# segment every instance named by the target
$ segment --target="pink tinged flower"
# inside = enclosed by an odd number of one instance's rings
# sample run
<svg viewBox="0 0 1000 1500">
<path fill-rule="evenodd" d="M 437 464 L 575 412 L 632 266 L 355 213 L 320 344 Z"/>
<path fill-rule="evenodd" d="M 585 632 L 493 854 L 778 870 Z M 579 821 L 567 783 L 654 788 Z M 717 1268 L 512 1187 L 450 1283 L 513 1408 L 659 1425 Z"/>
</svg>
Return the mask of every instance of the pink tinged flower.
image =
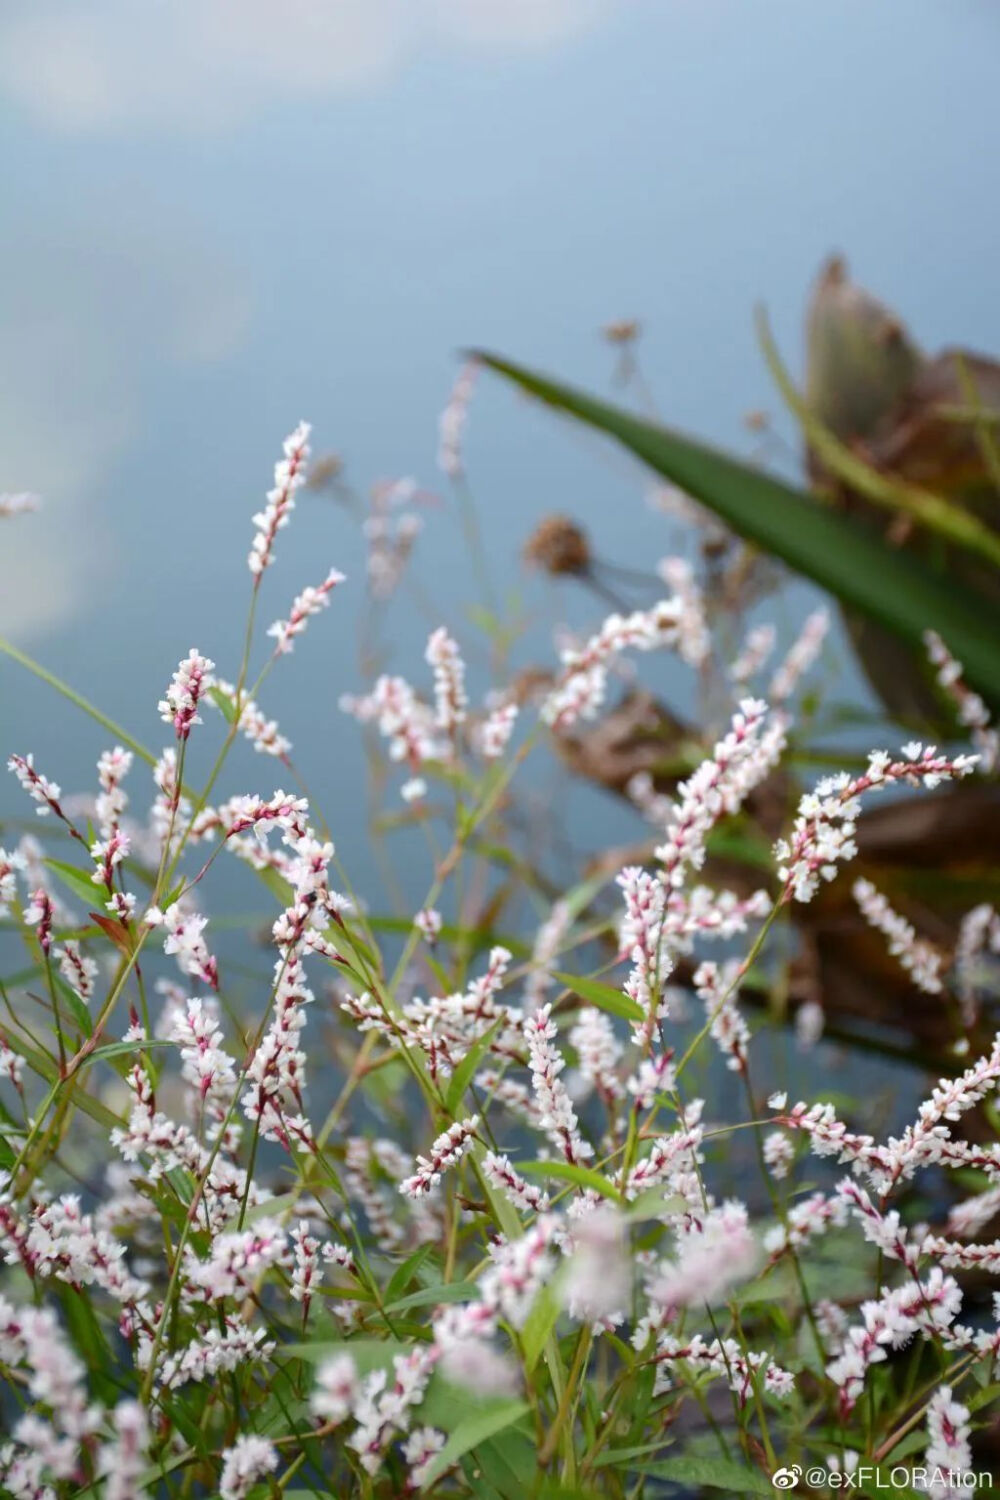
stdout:
<svg viewBox="0 0 1000 1500">
<path fill-rule="evenodd" d="M 927 1414 L 928 1446 L 926 1452 L 926 1463 L 930 1467 L 963 1474 L 971 1467 L 972 1457 L 970 1442 L 969 1410 L 953 1399 L 951 1387 L 944 1385 L 937 1390 L 930 1401 Z"/>
<path fill-rule="evenodd" d="M 853 897 L 866 921 L 887 939 L 890 954 L 899 959 L 900 966 L 911 975 L 916 986 L 927 994 L 938 994 L 944 989 L 939 975 L 943 957 L 931 944 L 918 938 L 912 925 L 891 907 L 886 897 L 868 880 L 858 878 L 852 888 Z"/>
<path fill-rule="evenodd" d="M 767 1232 L 764 1239 L 764 1247 L 771 1255 L 779 1255 L 792 1246 L 797 1248 L 822 1235 L 830 1228 L 843 1226 L 847 1220 L 847 1202 L 840 1193 L 829 1196 L 820 1191 L 796 1202 L 788 1209 L 784 1223 Z M 776 1144 L 771 1146 L 771 1169 L 774 1176 L 784 1175 L 784 1171 L 775 1170 L 774 1160 L 787 1171 L 788 1158 L 785 1151 L 777 1152 Z M 767 1141 L 780 1140 L 783 1147 L 790 1148 L 787 1139 L 776 1132 L 774 1137 L 769 1136 Z"/>
<path fill-rule="evenodd" d="M 735 659 L 729 669 L 730 680 L 739 686 L 746 683 L 759 672 L 773 652 L 776 636 L 775 627 L 769 623 L 751 628 L 748 632 Z"/>
<path fill-rule="evenodd" d="M 779 1180 L 786 1178 L 794 1158 L 794 1145 L 781 1130 L 770 1131 L 764 1139 L 762 1149 L 763 1157 L 772 1177 Z"/>
<path fill-rule="evenodd" d="M 438 464 L 444 473 L 453 479 L 460 478 L 464 471 L 462 440 L 469 405 L 474 388 L 478 368 L 474 362 L 467 362 L 461 368 L 439 422 Z"/>
<path fill-rule="evenodd" d="M 412 924 L 422 935 L 428 944 L 433 946 L 441 932 L 443 924 L 443 920 L 440 912 L 432 908 L 417 911 Z"/>
<path fill-rule="evenodd" d="M 559 1228 L 552 1214 L 541 1217 L 516 1240 L 504 1240 L 489 1247 L 492 1265 L 480 1278 L 480 1301 L 488 1311 L 501 1317 L 518 1329 L 523 1328 L 542 1285 L 551 1278 L 556 1266 L 553 1247 Z"/>
<path fill-rule="evenodd" d="M 243 1500 L 255 1484 L 277 1469 L 279 1461 L 278 1451 L 270 1441 L 252 1434 L 239 1436 L 233 1446 L 224 1451 L 219 1491 L 220 1500 Z"/>
<path fill-rule="evenodd" d="M 223 1036 L 219 1024 L 216 1004 L 192 997 L 186 999 L 176 1013 L 170 1032 L 170 1038 L 180 1049 L 183 1077 L 197 1092 L 201 1100 L 227 1105 L 237 1082 L 235 1064 L 221 1046 Z"/>
<path fill-rule="evenodd" d="M 282 759 L 287 757 L 292 747 L 289 739 L 281 733 L 277 721 L 267 717 L 254 700 L 244 695 L 241 699 L 242 704 L 238 724 L 239 730 L 252 745 L 256 752 Z M 216 701 L 219 694 L 228 701 L 232 714 L 235 715 L 237 695 L 235 684 L 215 677 L 212 683 L 213 694 L 209 701 Z"/>
<path fill-rule="evenodd" d="M 305 1010 L 314 997 L 306 982 L 301 958 L 292 948 L 286 958 L 277 960 L 276 969 L 277 978 L 272 1019 L 247 1067 L 247 1087 L 241 1102 L 248 1120 L 257 1122 L 262 1139 L 277 1141 L 286 1151 L 309 1142 L 311 1136 L 300 1115 L 293 1112 L 301 1105 L 305 1081 L 305 1055 L 300 1045 L 300 1035 L 306 1023 Z"/>
<path fill-rule="evenodd" d="M 519 1370 L 512 1358 L 484 1338 L 469 1336 L 455 1338 L 442 1345 L 440 1368 L 449 1382 L 456 1386 L 482 1397 L 514 1396 L 519 1388 Z"/>
<path fill-rule="evenodd" d="M 721 968 L 715 962 L 705 962 L 696 970 L 693 981 L 696 993 L 703 1003 L 710 1026 L 710 1033 L 727 1061 L 727 1068 L 745 1073 L 750 1035 L 749 1029 L 737 1006 L 737 989 L 741 966 L 738 960 L 732 960 Z"/>
<path fill-rule="evenodd" d="M 669 1049 L 651 1058 L 643 1058 L 626 1084 L 627 1091 L 635 1100 L 638 1108 L 651 1109 L 659 1094 L 667 1095 L 673 1091 L 676 1083 L 673 1050 Z"/>
<path fill-rule="evenodd" d="M 336 586 L 346 580 L 345 576 L 336 569 L 331 569 L 323 583 L 318 586 L 309 586 L 294 600 L 288 620 L 278 620 L 268 628 L 267 634 L 276 639 L 275 654 L 289 654 L 293 649 L 293 640 L 304 632 L 309 618 L 318 614 L 329 605 L 329 595 Z"/>
<path fill-rule="evenodd" d="M 394 516 L 399 507 L 430 498 L 411 477 L 377 484 L 373 488 L 371 498 L 372 513 L 363 521 L 363 533 L 368 544 L 367 575 L 372 595 L 381 601 L 389 598 L 398 586 L 423 525 L 422 518 L 411 510 Z"/>
<path fill-rule="evenodd" d="M 955 704 L 960 724 L 969 730 L 971 739 L 981 758 L 981 768 L 986 774 L 994 770 L 1000 757 L 1000 735 L 990 722 L 990 716 L 983 699 L 968 686 L 964 679 L 962 665 L 954 657 L 936 631 L 924 631 L 924 641 L 930 662 L 938 668 L 937 681 Z"/>
<path fill-rule="evenodd" d="M 16 851 L 10 853 L 0 846 L 0 918 L 8 915 L 17 897 L 17 877 L 24 870 L 25 864 L 23 856 Z"/>
<path fill-rule="evenodd" d="M 24 909 L 23 916 L 25 923 L 36 928 L 36 937 L 43 952 L 47 957 L 52 947 L 53 905 L 48 893 L 40 886 L 33 894 L 29 905 Z"/>
<path fill-rule="evenodd" d="M 274 1342 L 268 1340 L 264 1328 L 253 1329 L 235 1317 L 226 1316 L 223 1327 L 210 1327 L 164 1361 L 159 1373 L 159 1384 L 166 1389 L 176 1389 L 190 1382 L 199 1383 L 214 1379 L 220 1374 L 233 1371 L 250 1362 L 267 1360 L 275 1350 Z"/>
<path fill-rule="evenodd" d="M 291 1294 L 294 1300 L 303 1305 L 303 1315 L 307 1317 L 313 1293 L 322 1276 L 322 1268 L 320 1256 L 320 1242 L 308 1232 L 307 1221 L 301 1221 L 291 1232 L 293 1263 L 291 1283 Z"/>
<path fill-rule="evenodd" d="M 141 1479 L 148 1467 L 147 1450 L 149 1439 L 149 1425 L 145 1410 L 139 1402 L 127 1399 L 117 1403 L 111 1418 L 114 1431 L 114 1440 L 102 1446 L 98 1461 L 99 1471 L 107 1477 L 104 1492 L 107 1500 L 138 1500 L 147 1490 Z"/>
<path fill-rule="evenodd" d="M 567 1306 L 571 1316 L 589 1323 L 613 1325 L 623 1320 L 629 1311 L 632 1285 L 632 1263 L 628 1242 L 627 1225 L 623 1215 L 609 1204 L 601 1204 L 573 1223 L 572 1252 L 568 1263 L 564 1288 Z"/>
<path fill-rule="evenodd" d="M 7 1080 L 19 1088 L 23 1077 L 24 1059 L 11 1048 L 4 1036 L 0 1035 L 0 1080 Z"/>
<path fill-rule="evenodd" d="M 768 688 L 768 697 L 774 704 L 783 704 L 792 696 L 799 682 L 818 656 L 829 629 L 829 616 L 827 610 L 819 609 L 808 617 L 800 634 L 777 669 Z"/>
<path fill-rule="evenodd" d="M 97 763 L 98 778 L 100 789 L 95 806 L 96 816 L 102 839 L 108 839 L 117 829 L 128 805 L 128 798 L 122 784 L 131 768 L 134 758 L 133 753 L 120 746 L 102 753 Z"/>
<path fill-rule="evenodd" d="M 251 829 L 260 841 L 264 841 L 272 826 L 282 832 L 287 842 L 306 838 L 308 831 L 308 799 L 291 795 L 279 789 L 267 801 L 258 796 L 245 796 L 235 797 L 221 807 L 219 812 L 226 840 Z"/>
<path fill-rule="evenodd" d="M 482 1164 L 483 1175 L 492 1186 L 502 1191 L 520 1212 L 545 1213 L 549 1207 L 549 1195 L 534 1184 L 527 1181 L 513 1166 L 507 1156 L 489 1151 L 484 1156 Z"/>
<path fill-rule="evenodd" d="M 602 1100 L 609 1106 L 623 1096 L 623 1087 L 617 1072 L 622 1050 L 608 1016 L 595 1007 L 582 1007 L 575 1023 L 569 1034 L 570 1044 L 577 1050 L 580 1079 L 590 1088 L 594 1089 Z"/>
<path fill-rule="evenodd" d="M 218 988 L 219 980 L 217 962 L 210 953 L 202 935 L 209 919 L 196 913 L 186 913 L 175 903 L 162 912 L 156 907 L 148 908 L 144 920 L 148 926 L 162 926 L 164 930 L 164 954 L 175 956 L 180 972 L 208 984 L 214 989 Z"/>
<path fill-rule="evenodd" d="M 647 611 L 637 611 L 626 617 L 616 613 L 606 619 L 597 633 L 580 649 L 569 647 L 562 652 L 563 669 L 555 687 L 545 700 L 541 711 L 542 719 L 557 731 L 568 728 L 579 719 L 594 717 L 604 700 L 610 667 L 626 648 L 648 651 L 661 647 L 678 646 L 683 637 L 684 601 L 676 598 L 660 602 Z"/>
<path fill-rule="evenodd" d="M 823 779 L 812 792 L 801 797 L 792 835 L 775 843 L 778 874 L 785 887 L 780 900 L 805 902 L 813 898 L 822 881 L 833 880 L 840 864 L 856 856 L 855 832 L 863 796 L 900 782 L 930 790 L 946 780 L 963 778 L 974 770 L 979 757 L 962 755 L 951 758 L 937 754 L 936 747 L 913 742 L 903 746 L 897 759 L 883 751 L 870 752 L 866 773 L 853 779 L 845 773 Z"/>
<path fill-rule="evenodd" d="M 295 495 L 304 483 L 310 450 L 308 441 L 311 430 L 309 424 L 302 422 L 283 442 L 283 456 L 275 466 L 273 487 L 267 494 L 265 508 L 253 517 L 256 530 L 247 565 L 257 581 L 273 559 L 273 549 L 277 532 L 287 525 L 295 505 Z"/>
<path fill-rule="evenodd" d="M 566 903 L 560 900 L 555 902 L 548 917 L 538 930 L 532 952 L 531 969 L 527 977 L 525 988 L 524 1008 L 528 1012 L 534 1011 L 543 1003 L 546 993 L 551 989 L 553 982 L 550 972 L 558 953 L 562 941 L 572 923 L 572 916 Z"/>
<path fill-rule="evenodd" d="M 796 1010 L 794 1018 L 795 1036 L 801 1050 L 807 1051 L 814 1047 L 822 1038 L 825 1027 L 825 1011 L 818 1000 L 806 1000 Z"/>
<path fill-rule="evenodd" d="M 215 664 L 192 647 L 186 658 L 181 661 L 172 678 L 164 699 L 158 704 L 161 720 L 173 724 L 178 740 L 182 742 L 188 739 L 193 724 L 202 722 L 197 710 L 203 693 L 209 684 L 208 680 Z"/>
<path fill-rule="evenodd" d="M 90 853 L 97 867 L 91 877 L 94 884 L 105 886 L 110 894 L 114 883 L 114 871 L 122 863 L 129 853 L 130 845 L 128 837 L 116 828 L 106 840 L 96 842 L 91 846 Z"/>
<path fill-rule="evenodd" d="M 410 778 L 400 789 L 400 794 L 403 801 L 410 805 L 421 802 L 426 798 L 428 789 L 426 781 L 421 778 Z"/>
<path fill-rule="evenodd" d="M 964 1024 L 970 1027 L 976 1019 L 982 995 L 988 991 L 996 959 L 1000 952 L 1000 919 L 991 904 L 983 903 L 970 910 L 962 920 L 954 956 L 954 976 Z"/>
<path fill-rule="evenodd" d="M 935 1267 L 924 1281 L 912 1280 L 901 1288 L 883 1291 L 878 1299 L 862 1303 L 861 1322 L 847 1327 L 838 1355 L 827 1365 L 827 1375 L 839 1388 L 839 1409 L 844 1418 L 850 1413 L 864 1389 L 867 1373 L 871 1366 L 885 1361 L 888 1349 L 901 1349 L 918 1331 L 931 1338 L 947 1334 L 961 1307 L 961 1293 L 955 1281 Z"/>
<path fill-rule="evenodd" d="M 638 1005 L 644 1018 L 633 1027 L 637 1045 L 647 1048 L 656 1032 L 658 1022 L 668 1016 L 663 987 L 672 967 L 672 960 L 661 941 L 666 911 L 666 896 L 663 883 L 649 872 L 637 866 L 629 866 L 622 870 L 616 881 L 624 894 L 625 912 L 620 931 L 621 954 L 631 960 L 632 968 L 623 992 Z"/>
<path fill-rule="evenodd" d="M 388 1386 L 386 1371 L 379 1370 L 368 1376 L 362 1384 L 354 1406 L 357 1429 L 348 1440 L 348 1445 L 358 1453 L 361 1465 L 369 1475 L 375 1475 L 380 1467 L 384 1448 L 395 1433 L 405 1430 L 409 1422 L 411 1409 L 423 1400 L 436 1357 L 433 1349 L 418 1347 L 406 1355 L 397 1355 L 393 1361 L 393 1382 Z"/>
<path fill-rule="evenodd" d="M 26 1389 L 32 1400 L 42 1404 L 58 1415 L 60 1433 L 77 1441 L 73 1444 L 74 1461 L 79 1443 L 96 1433 L 101 1419 L 100 1408 L 91 1405 L 87 1392 L 85 1367 L 73 1349 L 51 1308 L 16 1307 L 0 1295 L 0 1356 L 5 1364 L 24 1371 Z M 24 1440 L 33 1444 L 44 1436 L 36 1425 L 30 1435 L 25 1428 L 20 1429 Z M 75 1466 L 65 1467 L 59 1463 L 59 1478 L 69 1479 Z"/>
<path fill-rule="evenodd" d="M 529 1054 L 529 1061 L 535 1098 L 540 1112 L 540 1124 L 570 1164 L 579 1164 L 593 1154 L 593 1148 L 580 1135 L 577 1118 L 567 1089 L 559 1076 L 565 1067 L 565 1060 L 554 1044 L 558 1029 L 550 1017 L 551 1007 L 546 1005 L 524 1019 L 523 1031 Z"/>
<path fill-rule="evenodd" d="M 631 1201 L 650 1188 L 663 1185 L 671 1193 L 701 1203 L 701 1189 L 698 1168 L 702 1158 L 700 1153 L 703 1131 L 697 1120 L 693 1106 L 686 1109 L 687 1122 L 684 1127 L 667 1136 L 663 1136 L 654 1141 L 648 1154 L 632 1170 L 623 1186 L 626 1197 Z"/>
<path fill-rule="evenodd" d="M 409 1468 L 408 1483 L 408 1491 L 415 1491 L 420 1488 L 429 1472 L 436 1457 L 445 1444 L 445 1434 L 439 1430 L 425 1426 L 414 1430 L 403 1444 L 402 1451 L 404 1459 Z"/>
<path fill-rule="evenodd" d="M 15 755 L 10 756 L 7 762 L 7 767 L 16 777 L 22 787 L 37 805 L 36 810 L 38 816 L 42 817 L 47 816 L 50 811 L 61 817 L 63 816 L 59 801 L 61 789 L 57 784 L 36 770 L 33 763 L 33 755 L 29 753 L 25 756 Z"/>
<path fill-rule="evenodd" d="M 199 1261 L 189 1250 L 185 1265 L 185 1280 L 188 1287 L 196 1289 L 208 1300 L 220 1302 L 226 1299 L 250 1294 L 259 1276 L 273 1267 L 288 1265 L 287 1235 L 276 1219 L 262 1219 L 249 1229 L 224 1233 L 216 1236 L 206 1261 Z"/>
<path fill-rule="evenodd" d="M 318 1366 L 315 1385 L 310 1400 L 312 1413 L 325 1424 L 336 1425 L 345 1420 L 351 1413 L 358 1390 L 358 1376 L 354 1362 L 349 1354 L 341 1354 L 324 1361 Z"/>
<path fill-rule="evenodd" d="M 765 779 L 776 764 L 785 746 L 785 723 L 779 718 L 768 724 L 766 703 L 749 697 L 741 701 L 728 733 L 715 745 L 713 752 L 679 788 L 674 802 L 664 844 L 655 851 L 663 866 L 662 878 L 669 887 L 677 890 L 684 885 L 688 868 L 699 869 L 705 861 L 707 837 L 720 818 L 738 811 L 748 794 Z"/>
<path fill-rule="evenodd" d="M 418 698 L 410 684 L 402 677 L 383 675 L 376 680 L 371 693 L 360 698 L 345 694 L 339 701 L 342 711 L 352 714 L 361 724 L 375 723 L 381 736 L 388 741 L 388 754 L 393 761 L 405 761 L 415 770 L 428 760 L 446 759 L 449 753 L 448 745 L 441 737 L 434 712 Z"/>
<path fill-rule="evenodd" d="M 6 492 L 0 493 L 0 518 L 8 518 L 36 511 L 41 504 L 40 497 L 33 492 Z"/>
<path fill-rule="evenodd" d="M 714 1339 L 708 1342 L 700 1335 L 682 1339 L 666 1334 L 659 1339 L 656 1350 L 657 1374 L 654 1395 L 658 1395 L 672 1386 L 671 1367 L 678 1362 L 708 1376 L 725 1378 L 742 1408 L 753 1398 L 757 1385 L 762 1383 L 765 1392 L 779 1399 L 787 1399 L 794 1391 L 794 1378 L 791 1373 L 774 1363 L 769 1352 L 744 1351 L 735 1339 Z"/>
<path fill-rule="evenodd" d="M 66 939 L 61 948 L 54 950 L 54 956 L 58 959 L 60 972 L 66 982 L 84 1003 L 89 1002 L 93 995 L 98 972 L 98 967 L 95 961 L 82 953 L 78 943 Z"/>
<path fill-rule="evenodd" d="M 1000 1211 L 1000 1186 L 993 1186 L 954 1206 L 950 1211 L 948 1219 L 948 1229 L 951 1234 L 955 1234 L 967 1239 L 972 1237 L 985 1228 Z"/>
<path fill-rule="evenodd" d="M 687 664 L 696 668 L 701 667 L 710 653 L 711 641 L 705 613 L 703 595 L 695 580 L 691 566 L 684 558 L 674 556 L 663 559 L 658 565 L 657 571 L 665 583 L 672 589 L 679 605 L 678 622 L 678 653 Z"/>
<path fill-rule="evenodd" d="M 456 643 L 444 627 L 439 627 L 429 638 L 425 654 L 426 660 L 433 667 L 437 727 L 446 733 L 452 733 L 466 719 L 467 698 L 465 688 L 465 665 Z"/>
<path fill-rule="evenodd" d="M 514 703 L 504 703 L 493 709 L 477 728 L 476 735 L 476 745 L 481 755 L 487 759 L 497 759 L 502 756 L 510 740 L 518 715 L 518 706 Z"/>
<path fill-rule="evenodd" d="M 649 1298 L 669 1316 L 681 1308 L 715 1301 L 731 1286 L 751 1275 L 757 1263 L 757 1248 L 749 1227 L 746 1208 L 741 1203 L 729 1202 L 707 1214 L 700 1225 L 678 1235 L 678 1254 L 674 1262 L 665 1262 L 649 1284 Z"/>
<path fill-rule="evenodd" d="M 136 906 L 136 898 L 133 894 L 126 892 L 114 892 L 106 905 L 106 909 L 114 916 L 127 925 L 134 917 Z"/>
<path fill-rule="evenodd" d="M 399 1190 L 404 1196 L 418 1198 L 430 1192 L 439 1182 L 444 1171 L 458 1162 L 471 1146 L 479 1121 L 478 1114 L 454 1123 L 434 1140 L 428 1156 L 417 1156 L 415 1163 L 417 1171 L 400 1183 Z"/>
</svg>

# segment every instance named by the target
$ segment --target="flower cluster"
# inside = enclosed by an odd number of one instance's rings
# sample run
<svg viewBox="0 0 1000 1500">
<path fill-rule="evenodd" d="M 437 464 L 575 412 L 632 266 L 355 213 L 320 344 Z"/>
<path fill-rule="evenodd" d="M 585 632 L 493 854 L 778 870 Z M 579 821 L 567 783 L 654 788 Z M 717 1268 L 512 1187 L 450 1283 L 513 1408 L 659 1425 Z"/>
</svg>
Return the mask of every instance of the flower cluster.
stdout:
<svg viewBox="0 0 1000 1500">
<path fill-rule="evenodd" d="M 344 580 L 344 575 L 335 569 L 331 569 L 322 584 L 305 588 L 294 600 L 287 620 L 279 620 L 270 626 L 267 633 L 276 639 L 275 651 L 278 655 L 292 652 L 294 639 L 304 633 L 309 618 L 318 614 L 329 605 L 329 597 L 333 589 Z"/>
<path fill-rule="evenodd" d="M 257 581 L 272 561 L 274 544 L 278 531 L 287 526 L 294 506 L 296 493 L 305 482 L 307 465 L 310 454 L 309 441 L 311 427 L 302 421 L 283 443 L 283 457 L 275 464 L 273 488 L 268 492 L 265 509 L 253 517 L 256 530 L 248 560 L 249 570 Z"/>
<path fill-rule="evenodd" d="M 866 773 L 854 779 L 844 772 L 823 779 L 812 792 L 801 797 L 792 835 L 777 842 L 775 849 L 779 876 L 784 883 L 783 900 L 810 901 L 822 882 L 835 878 L 839 864 L 851 860 L 857 853 L 855 834 L 863 796 L 903 782 L 931 790 L 945 780 L 964 778 L 976 768 L 978 756 L 962 754 L 951 758 L 938 753 L 936 747 L 913 742 L 904 745 L 897 759 L 884 750 L 871 752 Z"/>
<path fill-rule="evenodd" d="M 0 1259 L 0 1375 L 8 1430 L 0 1446 L 0 1489 L 20 1500 L 214 1494 L 230 1500 L 305 1490 L 354 1497 L 636 1493 L 665 1479 L 738 1490 L 742 1463 L 754 1490 L 837 1434 L 837 1476 L 859 1455 L 907 1456 L 960 1475 L 970 1469 L 1000 1343 L 1000 1243 L 990 1232 L 1000 1206 L 1000 1148 L 991 1132 L 1000 1086 L 1000 1035 L 988 1040 L 1000 920 L 985 900 L 965 915 L 953 947 L 932 949 L 866 878 L 852 887 L 862 913 L 924 993 L 957 1001 L 967 1032 L 924 1099 L 900 1090 L 896 1118 L 876 1129 L 864 1100 L 764 1097 L 759 1032 L 788 1008 L 786 955 L 803 951 L 796 910 L 852 858 L 863 799 L 889 786 L 906 795 L 967 777 L 981 761 L 917 744 L 871 754 L 862 775 L 833 775 L 802 795 L 783 756 L 793 723 L 785 705 L 822 644 L 826 616 L 813 615 L 776 672 L 769 704 L 731 692 L 762 672 L 777 633 L 757 626 L 727 673 L 709 629 L 710 591 L 675 557 L 660 569 L 674 596 L 651 610 L 613 616 L 564 657 L 538 717 L 556 731 L 598 711 L 620 652 L 667 646 L 702 673 L 722 672 L 722 723 L 684 744 L 684 771 L 667 779 L 653 763 L 630 792 L 659 830 L 641 850 L 590 866 L 565 894 L 507 832 L 519 812 L 511 785 L 537 734 L 512 751 L 512 728 L 531 697 L 506 682 L 470 707 L 472 667 L 443 626 L 426 643 L 432 683 L 425 696 L 388 672 L 347 706 L 410 772 L 394 817 L 432 851 L 425 897 L 390 917 L 367 889 L 334 888 L 335 845 L 312 795 L 233 789 L 228 752 L 240 735 L 285 764 L 284 784 L 302 786 L 288 742 L 258 704 L 267 672 L 325 605 L 339 575 L 299 594 L 252 677 L 253 631 L 233 687 L 195 650 L 180 665 L 159 708 L 176 740 L 159 758 L 115 744 L 97 762 L 96 796 L 70 800 L 23 755 L 8 765 L 60 842 L 12 837 L 0 851 L 0 918 L 21 955 L 0 987 Z M 308 428 L 289 438 L 250 556 L 258 581 L 305 476 Z M 221 746 L 206 784 L 194 787 L 184 745 L 206 700 L 218 706 Z M 258 892 L 251 920 L 211 918 L 213 875 L 234 859 L 233 874 Z M 467 373 L 442 424 L 442 465 L 459 478 Z M 823 975 L 811 973 L 798 1031 L 819 1046 Z M 445 841 L 426 782 L 436 776 L 459 818 Z M 965 699 L 964 726 L 984 733 L 983 714 Z M 938 643 L 935 658 L 953 687 L 959 675 Z"/>
<path fill-rule="evenodd" d="M 853 895 L 866 921 L 886 937 L 890 953 L 899 959 L 901 966 L 910 973 L 916 986 L 929 994 L 938 994 L 944 989 L 940 976 L 942 957 L 930 944 L 918 938 L 912 924 L 893 910 L 888 901 L 869 880 L 857 879 L 853 886 Z"/>
<path fill-rule="evenodd" d="M 193 724 L 201 722 L 197 709 L 215 664 L 192 647 L 187 658 L 181 661 L 159 706 L 160 715 L 164 722 L 172 723 L 179 741 L 187 741 Z"/>
</svg>

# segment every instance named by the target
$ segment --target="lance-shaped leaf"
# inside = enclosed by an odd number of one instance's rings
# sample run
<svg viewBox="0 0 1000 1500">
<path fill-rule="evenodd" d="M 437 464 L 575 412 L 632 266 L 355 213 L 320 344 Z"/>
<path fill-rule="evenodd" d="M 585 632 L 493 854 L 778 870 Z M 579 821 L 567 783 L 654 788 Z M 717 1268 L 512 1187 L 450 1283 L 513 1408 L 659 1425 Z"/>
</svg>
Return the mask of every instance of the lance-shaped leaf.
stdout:
<svg viewBox="0 0 1000 1500">
<path fill-rule="evenodd" d="M 886 544 L 865 523 L 820 504 L 809 494 L 707 445 L 486 352 L 474 357 L 548 405 L 616 439 L 642 461 L 718 515 L 730 528 L 838 598 L 844 605 L 877 622 L 919 650 L 925 628 L 935 628 L 964 666 L 966 677 L 996 709 L 1000 709 L 1000 616 L 992 603 L 957 591 L 920 561 Z"/>
</svg>

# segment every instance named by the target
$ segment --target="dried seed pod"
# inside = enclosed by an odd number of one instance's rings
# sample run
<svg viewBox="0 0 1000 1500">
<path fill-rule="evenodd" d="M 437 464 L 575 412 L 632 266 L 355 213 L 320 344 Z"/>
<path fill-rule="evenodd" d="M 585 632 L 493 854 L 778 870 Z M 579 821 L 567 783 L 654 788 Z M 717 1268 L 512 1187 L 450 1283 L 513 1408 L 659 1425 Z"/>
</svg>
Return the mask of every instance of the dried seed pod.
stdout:
<svg viewBox="0 0 1000 1500">
<path fill-rule="evenodd" d="M 526 562 L 554 576 L 585 576 L 591 572 L 592 556 L 588 538 L 583 529 L 569 517 L 557 513 L 543 518 L 524 546 L 523 555 Z"/>
</svg>

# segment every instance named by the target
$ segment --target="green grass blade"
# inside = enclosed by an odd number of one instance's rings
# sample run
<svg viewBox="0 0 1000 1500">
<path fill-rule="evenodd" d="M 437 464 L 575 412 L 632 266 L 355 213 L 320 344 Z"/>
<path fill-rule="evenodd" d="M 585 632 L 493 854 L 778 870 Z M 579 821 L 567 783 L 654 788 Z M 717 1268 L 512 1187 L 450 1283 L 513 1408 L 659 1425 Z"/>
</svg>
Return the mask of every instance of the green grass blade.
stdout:
<svg viewBox="0 0 1000 1500">
<path fill-rule="evenodd" d="M 486 352 L 474 357 L 536 398 L 617 440 L 643 462 L 717 514 L 732 529 L 835 596 L 841 603 L 884 626 L 922 652 L 922 632 L 929 627 L 936 629 L 963 664 L 967 678 L 996 710 L 1000 708 L 1000 615 L 992 604 L 957 590 L 915 558 L 889 546 L 863 523 L 816 503 L 810 495 L 713 448 Z"/>
</svg>

